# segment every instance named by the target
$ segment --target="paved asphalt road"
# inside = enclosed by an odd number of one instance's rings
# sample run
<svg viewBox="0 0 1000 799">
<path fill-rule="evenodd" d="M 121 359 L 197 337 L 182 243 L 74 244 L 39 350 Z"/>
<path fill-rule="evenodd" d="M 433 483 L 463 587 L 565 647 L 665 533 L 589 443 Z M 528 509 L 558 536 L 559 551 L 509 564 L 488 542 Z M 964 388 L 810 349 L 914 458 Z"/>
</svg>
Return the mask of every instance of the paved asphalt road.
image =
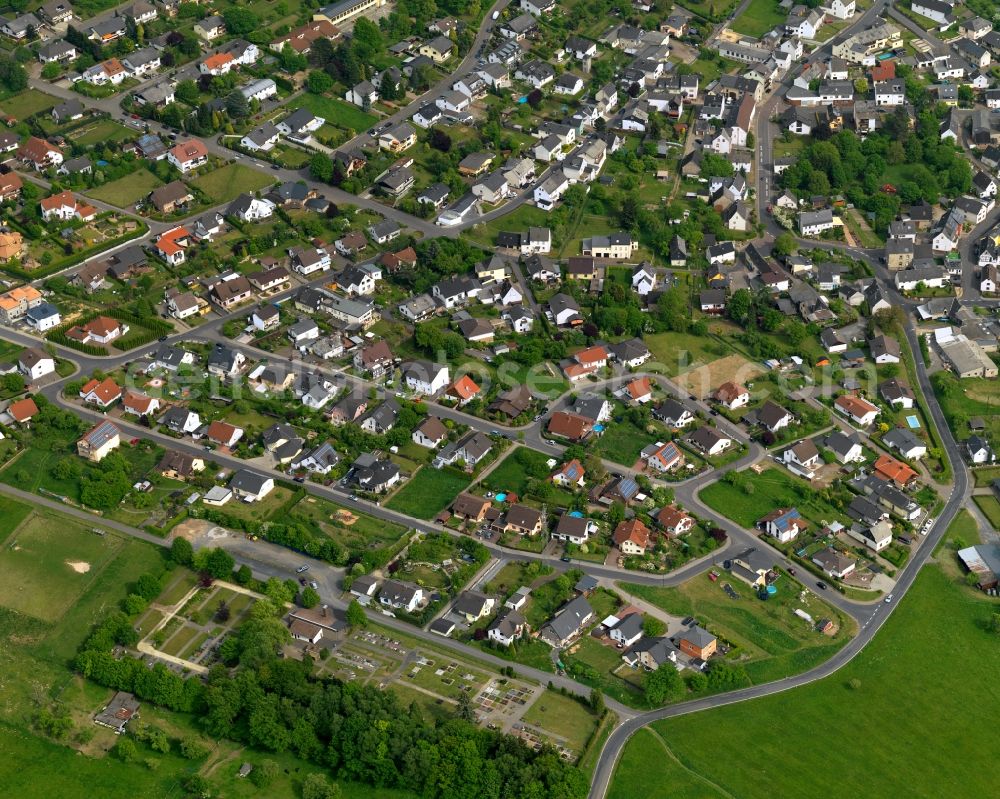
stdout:
<svg viewBox="0 0 1000 799">
<path fill-rule="evenodd" d="M 898 576 L 893 603 L 852 603 L 832 591 L 822 596 L 860 620 L 861 633 L 830 661 L 806 673 L 774 683 L 676 705 L 641 715 L 612 701 L 607 702 L 625 720 L 616 728 L 602 751 L 591 793 L 592 799 L 603 797 L 624 744 L 633 731 L 652 721 L 755 698 L 792 688 L 832 674 L 853 658 L 871 640 L 910 586 L 967 495 L 969 476 L 931 388 L 922 360 L 916 357 L 920 383 L 956 475 L 951 495 L 926 540 Z M 769 171 L 773 162 L 772 133 L 768 121 L 788 86 L 782 84 L 763 104 L 758 115 L 758 215 L 772 235 L 782 232 L 763 209 L 773 188 Z M 306 171 L 272 170 L 275 180 L 303 180 L 335 201 L 372 209 L 428 236 L 456 235 L 465 226 L 443 229 L 369 199 L 358 197 L 311 181 Z M 223 542 L 240 562 L 247 562 L 258 575 L 289 577 L 303 556 L 263 542 L 256 542 L 251 550 L 234 540 Z M 673 486 L 679 500 L 726 529 L 730 536 L 727 546 L 716 554 L 719 560 L 749 545 L 761 546 L 761 540 L 717 515 L 697 500 L 703 480 L 693 479 Z M 590 564 L 577 564 L 593 576 L 659 585 L 675 585 L 709 567 L 713 557 L 686 566 L 662 578 Z M 481 430 L 497 429 L 523 433 L 525 444 L 557 456 L 563 449 L 542 438 L 538 422 L 517 431 L 435 405 L 433 411 Z M 489 37 L 493 24 L 488 11 L 473 48 L 453 74 L 443 79 L 425 95 L 390 117 L 395 122 L 409 116 L 427 97 L 441 91 L 474 66 L 476 52 Z M 99 526 L 103 526 L 162 545 L 163 541 L 142 531 L 2 485 L 0 490 L 41 505 L 51 506 Z M 59 346 L 55 350 L 85 373 L 131 361 L 151 352 L 156 344 L 124 355 L 95 358 Z M 310 570 L 334 606 L 344 606 L 336 594 L 341 571 L 329 565 L 310 560 Z M 203 455 L 202 448 L 120 420 L 128 432 L 189 453 Z M 218 340 L 221 325 L 244 312 L 214 318 L 195 331 L 173 334 L 167 340 L 178 343 L 195 338 Z M 425 532 L 443 529 L 366 502 L 362 504 L 364 512 Z M 409 635 L 462 652 L 469 651 L 462 645 L 385 617 L 384 623 Z M 59 397 L 62 380 L 41 389 L 47 397 L 85 417 L 95 420 L 104 416 Z M 568 566 L 549 557 L 488 545 L 493 558 L 548 560 L 561 570 Z M 544 682 L 551 680 L 585 696 L 590 690 L 570 680 L 516 665 L 517 671 Z M 344 504 L 353 502 L 344 490 L 307 484 L 308 491 Z M 838 41 L 868 23 L 881 11 L 882 4 L 875 4 L 836 37 Z M 879 252 L 840 247 L 871 263 L 882 281 L 887 283 L 887 274 L 879 262 Z M 38 346 L 37 338 L 18 331 L 3 330 L 2 337 L 27 346 Z M 747 455 L 720 471 L 742 468 L 758 459 L 763 453 L 752 443 Z M 87 103 L 120 117 L 117 97 Z M 34 81 L 38 88 L 64 98 L 80 99 L 75 92 Z M 214 452 L 212 458 L 230 468 L 245 468 L 245 462 Z M 516 200 L 489 214 L 490 218 L 508 213 L 527 198 L 525 192 Z M 205 141 L 211 152 L 226 158 L 237 157 L 215 141 Z M 912 326 L 905 331 L 913 354 L 919 353 L 919 344 Z M 511 664 L 477 650 L 475 656 L 499 666 Z M 913 304 L 900 298 L 888 281 L 886 290 L 909 309 Z M 341 374 L 337 378 L 366 387 L 366 382 Z M 818 50 L 820 56 L 830 53 L 830 43 Z M 729 432 L 744 440 L 743 432 L 735 428 Z M 152 122 L 151 128 L 158 132 L 169 132 Z M 504 8 L 508 0 L 502 0 L 492 8 Z M 667 389 L 677 392 L 676 386 L 665 381 Z M 259 471 L 277 471 L 252 466 Z M 555 405 L 567 402 L 564 396 Z"/>
</svg>

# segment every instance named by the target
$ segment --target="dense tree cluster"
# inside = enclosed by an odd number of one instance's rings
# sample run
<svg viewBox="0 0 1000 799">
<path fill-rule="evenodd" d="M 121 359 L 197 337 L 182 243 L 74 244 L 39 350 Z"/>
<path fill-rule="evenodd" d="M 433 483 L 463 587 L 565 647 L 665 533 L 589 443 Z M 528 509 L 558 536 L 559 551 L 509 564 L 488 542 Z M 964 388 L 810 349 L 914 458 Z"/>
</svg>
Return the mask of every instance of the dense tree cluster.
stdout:
<svg viewBox="0 0 1000 799">
<path fill-rule="evenodd" d="M 212 669 L 206 684 L 197 678 L 185 679 L 157 663 L 151 670 L 139 659 L 111 654 L 117 645 L 134 646 L 138 637 L 128 616 L 114 613 L 97 627 L 76 658 L 75 666 L 84 676 L 109 687 L 133 692 L 138 698 L 178 711 L 195 713 L 208 735 L 223 737 L 275 753 L 291 752 L 340 778 L 383 788 L 407 789 L 429 799 L 577 799 L 587 795 L 587 781 L 581 772 L 565 763 L 549 746 L 536 753 L 517 738 L 476 726 L 460 718 L 430 721 L 415 704 L 405 708 L 391 691 L 312 675 L 312 661 L 280 660 L 275 653 L 290 635 L 269 599 L 257 602 L 237 635 L 224 642 L 224 657 L 240 665 L 233 671 L 221 664 Z M 307 778 L 311 798 L 337 795 L 324 774 Z M 122 750 L 122 759 L 134 759 L 138 752 Z"/>
<path fill-rule="evenodd" d="M 901 108 L 886 119 L 885 126 L 862 141 L 850 131 L 840 131 L 834 134 L 822 129 L 808 142 L 796 162 L 780 176 L 781 185 L 802 196 L 843 194 L 850 203 L 874 215 L 874 227 L 882 231 L 897 215 L 901 205 L 925 201 L 935 203 L 941 194 L 956 196 L 969 191 L 972 176 L 969 162 L 953 144 L 940 138 L 940 118 L 930 110 L 921 113 L 913 127 L 906 111 Z M 882 191 L 885 184 L 893 185 L 894 191 Z"/>
</svg>

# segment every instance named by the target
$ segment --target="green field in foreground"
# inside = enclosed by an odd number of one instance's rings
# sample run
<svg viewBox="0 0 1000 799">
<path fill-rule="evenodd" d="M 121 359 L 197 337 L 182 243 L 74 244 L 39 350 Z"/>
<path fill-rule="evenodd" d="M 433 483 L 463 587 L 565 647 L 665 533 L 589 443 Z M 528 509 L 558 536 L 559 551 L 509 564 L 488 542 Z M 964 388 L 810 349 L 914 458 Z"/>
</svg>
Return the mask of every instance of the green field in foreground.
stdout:
<svg viewBox="0 0 1000 799">
<path fill-rule="evenodd" d="M 653 724 L 665 746 L 655 747 L 652 735 L 637 736 L 629 742 L 612 782 L 609 799 L 727 796 L 742 799 L 772 799 L 777 796 L 807 799 L 834 796 L 958 798 L 992 794 L 996 780 L 994 768 L 981 766 L 995 761 L 995 736 L 990 723 L 979 723 L 1000 713 L 998 638 L 986 625 L 996 605 L 935 566 L 925 567 L 887 625 L 853 661 L 831 677 L 785 693 Z M 939 558 L 952 558 L 954 554 L 944 549 Z M 740 756 L 720 757 L 720 753 L 744 753 Z"/>
<path fill-rule="evenodd" d="M 80 644 L 97 622 L 118 608 L 136 578 L 145 573 L 161 574 L 166 567 L 160 547 L 110 532 L 103 537 L 80 531 L 76 520 L 50 511 L 37 512 L 21 526 L 16 525 L 32 508 L 0 496 L 0 532 L 25 542 L 23 549 L 4 551 L 4 556 L 27 556 L 44 543 L 28 576 L 32 581 L 23 592 L 0 591 L 0 753 L 0 796 L 27 799 L 89 799 L 93 797 L 171 797 L 181 799 L 187 795 L 181 786 L 185 778 L 196 771 L 208 776 L 212 797 L 290 799 L 301 796 L 301 785 L 305 775 L 322 769 L 287 753 L 258 752 L 228 740 L 214 741 L 202 734 L 199 719 L 142 703 L 141 720 L 164 730 L 172 740 L 171 752 L 159 755 L 141 743 L 139 759 L 128 764 L 107 752 L 118 739 L 111 731 L 94 725 L 92 717 L 114 693 L 68 670 Z M 42 708 L 66 711 L 73 723 L 63 743 L 41 735 L 33 721 Z M 279 764 L 279 777 L 266 789 L 259 789 L 249 780 L 236 776 L 242 762 L 259 763 L 267 757 Z M 416 799 L 409 793 L 341 781 L 342 799 Z M 199 739 L 209 754 L 190 761 L 179 756 L 177 740 L 191 736 Z M 63 559 L 87 556 L 96 560 L 90 573 L 65 575 Z M 10 606 L 47 602 L 44 620 L 14 611 Z M 0 572 L 0 587 L 10 576 Z M 73 580 L 88 580 L 82 589 Z M 97 569 L 97 557 L 104 560 L 103 568 Z M 181 582 L 178 587 L 181 592 L 191 583 Z M 0 568 L 8 569 L 11 562 L 3 561 Z"/>
</svg>

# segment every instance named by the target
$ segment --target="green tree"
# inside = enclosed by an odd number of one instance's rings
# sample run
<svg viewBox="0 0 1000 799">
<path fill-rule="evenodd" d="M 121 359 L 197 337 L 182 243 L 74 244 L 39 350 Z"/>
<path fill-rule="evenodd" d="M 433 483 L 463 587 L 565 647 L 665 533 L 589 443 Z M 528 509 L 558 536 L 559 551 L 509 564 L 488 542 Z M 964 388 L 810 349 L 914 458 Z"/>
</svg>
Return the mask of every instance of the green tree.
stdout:
<svg viewBox="0 0 1000 799">
<path fill-rule="evenodd" d="M 352 600 L 349 604 L 346 613 L 346 619 L 351 628 L 355 629 L 359 629 L 367 627 L 368 621 L 366 613 L 363 607 L 356 600 Z"/>
<path fill-rule="evenodd" d="M 779 235 L 774 242 L 772 251 L 774 255 L 783 257 L 792 254 L 796 249 L 795 239 L 792 234 L 787 232 Z"/>
<path fill-rule="evenodd" d="M 666 631 L 666 626 L 663 621 L 655 617 L 647 615 L 643 620 L 642 628 L 644 636 L 651 638 L 662 636 Z"/>
<path fill-rule="evenodd" d="M 310 586 L 306 586 L 299 594 L 298 603 L 302 608 L 314 608 L 320 603 L 321 598 L 318 592 Z"/>
<path fill-rule="evenodd" d="M 315 180 L 326 183 L 330 182 L 334 173 L 334 165 L 330 157 L 323 153 L 316 153 L 310 158 L 309 165 L 310 174 Z"/>
<path fill-rule="evenodd" d="M 118 737 L 113 750 L 116 757 L 126 763 L 134 762 L 138 756 L 138 749 L 135 742 L 128 736 L 123 735 Z"/>
<path fill-rule="evenodd" d="M 225 21 L 227 33 L 236 36 L 245 36 L 255 31 L 259 28 L 259 20 L 256 14 L 248 9 L 237 6 L 233 6 L 223 11 L 223 17 Z"/>
<path fill-rule="evenodd" d="M 749 290 L 745 289 L 739 289 L 730 297 L 727 307 L 727 311 L 731 319 L 744 326 L 750 321 L 753 305 L 753 297 Z"/>
<path fill-rule="evenodd" d="M 306 82 L 306 87 L 308 91 L 314 94 L 322 94 L 330 90 L 334 84 L 333 78 L 326 72 L 322 70 L 314 70 L 309 73 Z"/>
<path fill-rule="evenodd" d="M 226 110 L 230 117 L 234 119 L 244 119 L 250 115 L 250 109 L 248 101 L 241 91 L 234 89 L 226 96 L 225 103 Z"/>
<path fill-rule="evenodd" d="M 302 799 L 339 799 L 342 795 L 340 789 L 335 783 L 331 783 L 325 775 L 320 773 L 314 773 L 307 776 L 303 782 L 302 787 Z"/>
<path fill-rule="evenodd" d="M 250 775 L 251 782 L 258 788 L 265 788 L 272 784 L 277 777 L 280 771 L 278 764 L 274 761 L 269 759 L 265 759 L 255 766 Z"/>
<path fill-rule="evenodd" d="M 382 34 L 377 25 L 366 17 L 358 17 L 354 25 L 351 41 L 352 49 L 359 61 L 363 63 L 371 63 L 372 57 L 384 50 L 384 42 Z"/>
<path fill-rule="evenodd" d="M 171 544 L 171 558 L 177 565 L 188 566 L 193 562 L 194 552 L 192 544 L 186 539 L 180 536 L 176 536 Z"/>
<path fill-rule="evenodd" d="M 196 106 L 200 98 L 200 91 L 196 82 L 192 80 L 185 80 L 178 83 L 174 91 L 176 99 L 191 106 Z"/>
<path fill-rule="evenodd" d="M 664 323 L 668 330 L 675 332 L 686 332 L 690 323 L 690 311 L 687 294 L 683 288 L 679 286 L 672 286 L 661 294 L 657 302 L 657 316 Z"/>
<path fill-rule="evenodd" d="M 680 697 L 684 690 L 684 683 L 677 669 L 668 664 L 647 674 L 644 681 L 644 688 L 647 699 L 652 706 L 659 706 Z"/>
</svg>

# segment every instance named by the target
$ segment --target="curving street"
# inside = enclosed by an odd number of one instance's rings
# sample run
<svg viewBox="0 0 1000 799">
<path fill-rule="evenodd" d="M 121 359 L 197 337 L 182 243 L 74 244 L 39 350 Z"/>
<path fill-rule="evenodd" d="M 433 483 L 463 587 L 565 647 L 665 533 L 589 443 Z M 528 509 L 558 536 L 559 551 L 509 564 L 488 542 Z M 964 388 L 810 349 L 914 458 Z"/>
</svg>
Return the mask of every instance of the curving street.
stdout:
<svg viewBox="0 0 1000 799">
<path fill-rule="evenodd" d="M 858 655 L 889 619 L 969 495 L 970 475 L 935 395 L 920 352 L 918 337 L 911 320 L 904 332 L 915 363 L 917 378 L 955 478 L 947 487 L 944 508 L 908 563 L 897 573 L 892 602 L 858 602 L 835 591 L 821 592 L 813 575 L 802 574 L 803 586 L 858 621 L 859 634 L 828 661 L 806 672 L 771 683 L 679 703 L 642 714 L 610 699 L 606 703 L 621 719 L 601 750 L 589 795 L 591 799 L 604 799 L 626 742 L 635 731 L 652 722 L 787 691 L 830 676 Z M 676 481 L 652 481 L 672 488 L 680 505 L 727 532 L 726 546 L 663 576 L 585 562 L 564 562 L 558 556 L 526 552 L 484 542 L 492 558 L 502 563 L 514 560 L 546 562 L 559 572 L 574 567 L 607 582 L 619 580 L 655 586 L 676 586 L 749 547 L 772 548 L 766 539 L 737 525 L 700 501 L 699 491 L 731 471 L 745 469 L 770 456 L 765 448 L 749 438 L 748 430 L 716 416 L 716 426 L 747 448 L 744 455 L 717 470 Z M 235 153 L 216 141 L 204 141 L 210 152 L 226 159 L 240 159 L 272 171 L 276 181 L 302 181 L 333 201 L 375 211 L 427 237 L 454 237 L 472 225 L 507 215 L 532 197 L 529 188 L 499 208 L 454 227 L 442 228 L 369 198 L 357 196 L 312 180 L 307 170 L 275 169 Z M 287 577 L 297 564 L 307 560 L 327 599 L 335 607 L 345 607 L 338 587 L 344 571 L 271 544 L 234 536 L 218 542 L 259 575 Z M 324 375 L 336 385 L 365 393 L 373 389 L 385 396 L 382 385 L 323 365 L 284 358 L 222 336 L 223 325 L 246 314 L 245 308 L 229 314 L 217 314 L 194 330 L 173 333 L 163 340 L 169 344 L 197 341 L 225 344 L 257 360 L 265 358 Z M 579 387 L 548 399 L 545 416 L 520 427 L 499 424 L 430 400 L 424 401 L 432 413 L 484 433 L 502 432 L 507 438 L 554 457 L 560 457 L 567 448 L 544 435 L 548 415 L 569 406 Z M 766 235 L 757 241 L 764 244 L 785 231 L 765 209 L 774 193 L 772 119 L 791 83 L 791 78 L 773 88 L 758 108 L 756 126 L 757 150 L 756 205 Z M 38 391 L 54 403 L 92 422 L 106 416 L 62 395 L 66 383 L 80 375 L 120 367 L 151 354 L 163 344 L 155 342 L 122 354 L 91 356 L 57 345 L 54 351 L 75 365 L 75 375 L 45 384 Z M 492 12 L 505 9 L 511 0 L 500 0 L 487 10 L 473 46 L 455 70 L 382 122 L 397 122 L 409 118 L 423 103 L 475 68 L 478 52 L 493 34 Z M 917 303 L 900 295 L 881 261 L 882 251 L 796 238 L 803 245 L 843 250 L 868 264 L 893 301 L 911 313 Z M 622 384 L 623 379 L 645 376 L 707 417 L 710 409 L 704 402 L 686 400 L 687 392 L 661 373 L 639 371 L 585 384 L 587 391 L 603 392 Z M 591 689 L 571 679 L 507 661 L 477 649 L 474 657 L 497 666 L 511 666 L 524 676 L 587 696 Z M 203 446 L 166 435 L 123 419 L 114 422 L 129 434 L 178 451 L 204 456 Z M 367 501 L 360 502 L 364 513 L 423 532 L 459 533 L 444 526 L 419 520 Z M 813 58 L 827 58 L 835 42 L 872 23 L 888 5 L 879 1 L 859 15 L 836 36 L 811 53 Z M 439 646 L 468 653 L 469 647 L 391 618 L 379 618 L 380 623 Z M 0 491 L 94 522 L 97 517 L 76 508 L 0 485 Z M 348 490 L 306 482 L 303 490 L 346 506 L 355 501 Z M 1000 218 L 1000 208 L 963 240 L 960 255 L 968 265 L 975 240 Z M 44 340 L 22 331 L 3 328 L 0 337 L 24 346 L 38 346 Z M 161 545 L 165 542 L 129 526 L 101 519 L 98 524 Z M 64 99 L 80 99 L 76 92 L 34 79 L 32 86 Z M 117 96 L 88 102 L 90 106 L 120 117 Z M 967 270 L 963 280 L 962 302 L 982 302 Z M 229 468 L 246 468 L 247 461 L 215 451 L 210 458 Z M 153 235 L 184 221 L 169 224 L 143 219 Z M 286 474 L 275 467 L 253 463 L 253 470 L 285 478 Z M 608 470 L 631 474 L 628 468 L 608 462 Z M 913 25 L 905 16 L 890 12 L 902 25 Z M 297 286 L 271 299 L 285 299 L 301 287 Z M 169 133 L 165 127 L 149 122 L 152 132 Z M 736 13 L 744 11 L 751 0 L 743 0 Z M 343 147 L 358 143 L 366 134 L 362 133 Z M 774 549 L 782 566 L 791 565 Z M 44 185 L 36 176 L 23 175 Z M 328 282 L 323 276 L 313 284 Z"/>
</svg>

